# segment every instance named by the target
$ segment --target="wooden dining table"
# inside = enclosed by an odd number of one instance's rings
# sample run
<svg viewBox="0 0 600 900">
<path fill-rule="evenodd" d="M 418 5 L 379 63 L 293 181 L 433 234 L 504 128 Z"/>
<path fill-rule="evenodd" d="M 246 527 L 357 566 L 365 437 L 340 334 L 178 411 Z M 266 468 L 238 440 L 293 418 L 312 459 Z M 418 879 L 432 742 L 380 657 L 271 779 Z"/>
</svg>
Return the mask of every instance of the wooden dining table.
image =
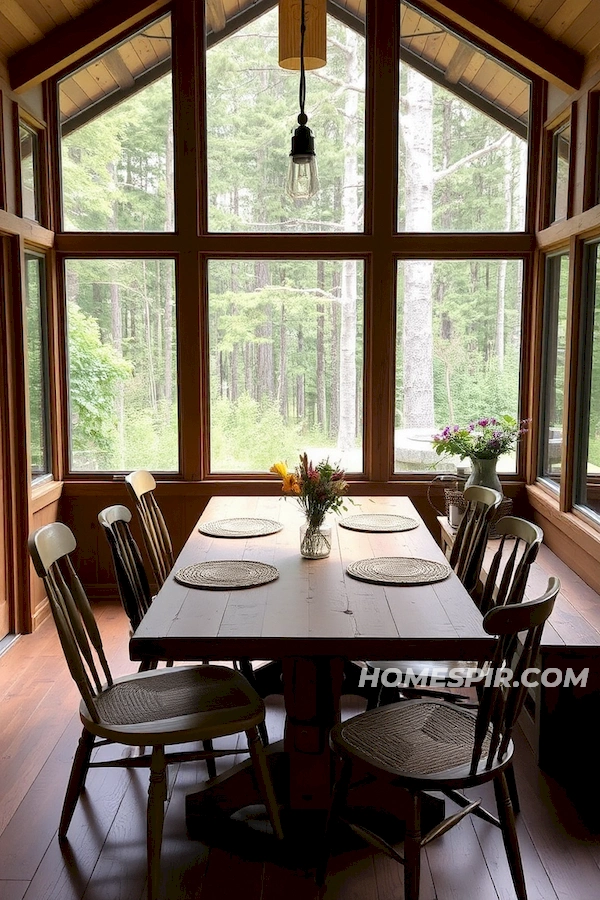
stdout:
<svg viewBox="0 0 600 900">
<path fill-rule="evenodd" d="M 369 659 L 485 659 L 493 639 L 483 631 L 481 614 L 452 570 L 446 579 L 427 585 L 388 586 L 355 579 L 347 573 L 347 565 L 362 559 L 403 556 L 444 562 L 446 558 L 410 500 L 405 497 L 362 497 L 347 501 L 343 516 L 382 514 L 412 518 L 417 527 L 406 531 L 380 532 L 349 530 L 332 516 L 332 547 L 328 558 L 310 559 L 301 557 L 299 529 L 305 519 L 295 499 L 275 496 L 247 497 L 212 497 L 201 517 L 200 524 L 234 518 L 270 519 L 282 524 L 282 529 L 269 535 L 238 538 L 206 536 L 195 526 L 165 583 L 130 641 L 130 653 L 132 660 L 171 659 L 179 661 L 252 659 L 277 662 L 280 677 L 274 689 L 284 692 L 286 719 L 283 747 L 270 750 L 285 762 L 285 805 L 294 810 L 326 809 L 329 802 L 332 772 L 327 733 L 340 717 L 340 697 L 348 679 L 349 663 Z M 208 560 L 251 560 L 277 567 L 278 578 L 263 586 L 231 590 L 200 589 L 178 583 L 174 575 L 184 567 Z M 225 803 L 225 782 L 242 772 L 239 767 L 219 779 L 214 792 Z M 249 779 L 245 788 L 238 787 L 236 802 L 252 797 Z M 194 819 L 193 801 L 189 801 L 189 819 Z"/>
</svg>

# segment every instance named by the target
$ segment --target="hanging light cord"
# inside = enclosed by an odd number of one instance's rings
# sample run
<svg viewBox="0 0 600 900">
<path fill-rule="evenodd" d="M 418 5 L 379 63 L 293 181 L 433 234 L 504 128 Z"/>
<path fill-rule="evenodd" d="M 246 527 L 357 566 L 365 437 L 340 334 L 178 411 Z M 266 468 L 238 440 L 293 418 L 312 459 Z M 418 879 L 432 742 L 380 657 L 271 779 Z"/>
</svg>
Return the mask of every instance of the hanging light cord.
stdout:
<svg viewBox="0 0 600 900">
<path fill-rule="evenodd" d="M 301 16 L 300 39 L 300 73 L 299 98 L 300 114 L 303 118 L 302 123 L 299 115 L 298 122 L 305 125 L 306 119 L 304 111 L 305 104 L 306 84 L 305 73 L 304 50 L 306 26 L 305 21 L 305 0 L 301 0 Z"/>
</svg>

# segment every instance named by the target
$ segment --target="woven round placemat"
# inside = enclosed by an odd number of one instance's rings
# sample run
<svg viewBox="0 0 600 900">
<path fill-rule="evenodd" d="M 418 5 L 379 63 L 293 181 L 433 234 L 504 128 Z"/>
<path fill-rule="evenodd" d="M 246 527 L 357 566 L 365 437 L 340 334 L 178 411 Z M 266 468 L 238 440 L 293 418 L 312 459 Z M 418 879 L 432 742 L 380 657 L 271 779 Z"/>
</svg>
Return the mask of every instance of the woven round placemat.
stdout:
<svg viewBox="0 0 600 900">
<path fill-rule="evenodd" d="M 368 532 L 395 532 L 411 530 L 417 527 L 419 523 L 414 519 L 409 517 L 389 514 L 360 514 L 342 518 L 338 523 L 343 527 L 352 530 Z"/>
<path fill-rule="evenodd" d="M 260 518 L 240 518 L 220 519 L 202 523 L 198 526 L 198 530 L 203 534 L 216 537 L 235 538 L 241 538 L 273 534 L 281 530 L 284 526 L 275 520 Z"/>
<path fill-rule="evenodd" d="M 278 578 L 278 570 L 273 566 L 256 561 L 242 560 L 215 560 L 193 564 L 183 568 L 174 574 L 175 580 L 187 586 L 210 589 L 233 589 L 253 587 L 268 583 Z"/>
<path fill-rule="evenodd" d="M 421 585 L 433 583 L 445 579 L 450 573 L 450 566 L 436 561 L 409 557 L 378 557 L 358 561 L 349 565 L 347 569 L 348 574 L 357 579 L 373 583 L 392 585 Z"/>
</svg>

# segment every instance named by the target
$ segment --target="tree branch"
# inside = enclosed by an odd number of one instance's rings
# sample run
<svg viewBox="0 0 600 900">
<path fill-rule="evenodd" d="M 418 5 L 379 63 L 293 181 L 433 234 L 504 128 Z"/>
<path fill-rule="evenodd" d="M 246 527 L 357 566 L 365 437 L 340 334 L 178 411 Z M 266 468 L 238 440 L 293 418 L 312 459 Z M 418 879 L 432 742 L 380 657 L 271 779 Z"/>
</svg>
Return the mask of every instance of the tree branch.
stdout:
<svg viewBox="0 0 600 900">
<path fill-rule="evenodd" d="M 507 140 L 510 134 L 506 133 L 496 141 L 464 157 L 445 169 L 441 170 L 433 175 L 434 183 L 452 174 L 460 168 L 502 146 Z"/>
</svg>

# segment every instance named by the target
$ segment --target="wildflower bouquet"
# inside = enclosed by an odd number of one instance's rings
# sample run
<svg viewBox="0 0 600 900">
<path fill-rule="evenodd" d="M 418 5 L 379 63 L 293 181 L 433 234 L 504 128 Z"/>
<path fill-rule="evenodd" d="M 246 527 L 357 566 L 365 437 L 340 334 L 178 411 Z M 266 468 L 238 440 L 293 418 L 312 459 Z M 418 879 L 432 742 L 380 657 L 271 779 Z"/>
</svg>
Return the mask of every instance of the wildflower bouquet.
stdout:
<svg viewBox="0 0 600 900">
<path fill-rule="evenodd" d="M 495 418 L 491 417 L 473 421 L 464 426 L 455 425 L 446 427 L 438 434 L 434 436 L 432 443 L 438 455 L 447 454 L 460 457 L 461 461 L 467 457 L 474 459 L 496 459 L 500 456 L 514 449 L 520 436 L 527 431 L 527 419 L 520 422 L 507 415 Z"/>
<path fill-rule="evenodd" d="M 296 499 L 305 513 L 308 525 L 313 528 L 319 528 L 322 524 L 325 516 L 329 511 L 339 513 L 344 507 L 343 495 L 348 487 L 344 471 L 330 464 L 328 459 L 323 460 L 315 466 L 305 453 L 300 456 L 300 462 L 293 471 L 288 471 L 286 464 L 282 462 L 274 463 L 270 471 L 281 476 L 283 493 Z"/>
</svg>

